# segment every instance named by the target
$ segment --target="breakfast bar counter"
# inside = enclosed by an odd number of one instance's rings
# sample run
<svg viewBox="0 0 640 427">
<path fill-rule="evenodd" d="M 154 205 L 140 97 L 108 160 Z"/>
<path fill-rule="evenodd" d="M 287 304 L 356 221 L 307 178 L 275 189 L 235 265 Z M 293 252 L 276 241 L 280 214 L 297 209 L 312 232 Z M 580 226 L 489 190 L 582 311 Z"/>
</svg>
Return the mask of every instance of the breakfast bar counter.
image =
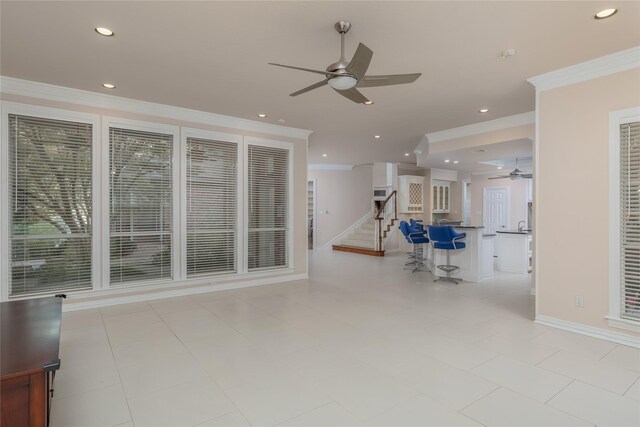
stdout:
<svg viewBox="0 0 640 427">
<path fill-rule="evenodd" d="M 460 241 L 465 241 L 465 248 L 457 250 L 450 251 L 450 260 L 453 265 L 459 266 L 459 269 L 452 273 L 452 277 L 461 279 L 468 282 L 479 282 L 493 277 L 493 248 L 495 235 L 485 234 L 483 226 L 463 225 L 454 225 L 454 230 L 459 233 L 466 233 L 466 238 Z M 434 250 L 430 243 L 426 252 L 426 263 L 428 267 L 435 275 L 444 276 L 444 272 L 440 271 L 435 267 L 438 265 L 446 264 L 446 255 L 444 250 Z"/>
</svg>

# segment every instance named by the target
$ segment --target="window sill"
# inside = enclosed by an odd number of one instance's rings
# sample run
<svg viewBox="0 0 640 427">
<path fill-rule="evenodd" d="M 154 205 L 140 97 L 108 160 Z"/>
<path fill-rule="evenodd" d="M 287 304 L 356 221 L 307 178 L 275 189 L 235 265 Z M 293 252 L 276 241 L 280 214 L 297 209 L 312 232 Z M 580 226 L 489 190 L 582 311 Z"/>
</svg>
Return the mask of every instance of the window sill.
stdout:
<svg viewBox="0 0 640 427">
<path fill-rule="evenodd" d="M 608 325 L 615 328 L 622 329 L 633 332 L 640 333 L 640 322 L 621 318 L 609 315 L 604 317 L 608 320 Z"/>
</svg>

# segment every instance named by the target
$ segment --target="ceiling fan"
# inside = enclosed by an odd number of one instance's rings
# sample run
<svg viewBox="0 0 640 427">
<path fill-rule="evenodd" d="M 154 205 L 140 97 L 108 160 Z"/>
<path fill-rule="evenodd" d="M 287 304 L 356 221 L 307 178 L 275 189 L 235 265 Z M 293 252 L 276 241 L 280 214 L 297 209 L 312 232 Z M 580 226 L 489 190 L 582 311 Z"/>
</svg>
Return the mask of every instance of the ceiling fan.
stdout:
<svg viewBox="0 0 640 427">
<path fill-rule="evenodd" d="M 326 79 L 290 94 L 293 97 L 321 87 L 327 84 L 343 96 L 355 102 L 369 105 L 373 103 L 356 88 L 385 86 L 411 83 L 421 76 L 422 73 L 386 75 L 365 75 L 374 54 L 367 46 L 360 42 L 351 61 L 347 62 L 344 55 L 345 35 L 351 28 L 351 23 L 347 21 L 338 21 L 334 27 L 341 35 L 341 55 L 339 61 L 328 66 L 324 71 L 272 63 L 268 63 L 271 65 L 314 73 L 324 75 Z"/>
<path fill-rule="evenodd" d="M 530 179 L 534 176 L 530 173 L 525 173 L 518 169 L 518 160 L 516 157 L 516 166 L 514 170 L 512 171 L 507 175 L 503 175 L 492 177 L 487 178 L 490 179 L 509 179 L 513 180 L 524 179 Z"/>
</svg>

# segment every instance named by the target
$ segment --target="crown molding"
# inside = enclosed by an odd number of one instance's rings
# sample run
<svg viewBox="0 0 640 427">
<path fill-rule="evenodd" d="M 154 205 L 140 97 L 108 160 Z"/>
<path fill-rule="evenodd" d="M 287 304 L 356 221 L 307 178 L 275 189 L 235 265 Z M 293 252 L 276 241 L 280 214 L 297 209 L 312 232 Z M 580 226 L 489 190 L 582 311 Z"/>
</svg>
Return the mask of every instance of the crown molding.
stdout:
<svg viewBox="0 0 640 427">
<path fill-rule="evenodd" d="M 314 131 L 277 125 L 201 111 L 138 100 L 54 85 L 30 81 L 4 76 L 0 76 L 0 93 L 9 94 L 86 106 L 166 118 L 188 122 L 222 127 L 231 129 L 255 132 L 278 136 L 307 140 L 309 135 Z"/>
<path fill-rule="evenodd" d="M 352 170 L 354 166 L 353 165 L 345 164 L 308 164 L 308 170 L 327 170 L 346 171 L 350 171 Z"/>
<path fill-rule="evenodd" d="M 631 69 L 640 67 L 640 45 L 632 48 L 560 69 L 529 78 L 527 81 L 534 85 L 537 91 L 542 91 L 569 85 L 620 72 Z"/>
<path fill-rule="evenodd" d="M 535 123 L 535 111 L 514 115 L 483 122 L 445 130 L 431 133 L 425 135 L 429 143 L 434 143 L 468 136 L 490 132 L 514 127 L 524 125 Z"/>
</svg>

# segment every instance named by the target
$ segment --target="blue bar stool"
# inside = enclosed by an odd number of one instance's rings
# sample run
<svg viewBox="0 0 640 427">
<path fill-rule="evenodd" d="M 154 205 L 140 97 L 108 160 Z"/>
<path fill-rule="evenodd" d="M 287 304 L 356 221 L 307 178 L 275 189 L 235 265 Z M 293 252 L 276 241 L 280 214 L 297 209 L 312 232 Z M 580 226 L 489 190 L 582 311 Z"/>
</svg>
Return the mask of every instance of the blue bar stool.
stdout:
<svg viewBox="0 0 640 427">
<path fill-rule="evenodd" d="M 459 266 L 451 265 L 450 258 L 450 251 L 465 248 L 465 243 L 460 241 L 462 239 L 466 237 L 466 233 L 458 233 L 450 226 L 428 226 L 428 234 L 434 249 L 446 250 L 446 265 L 437 265 L 437 269 L 443 270 L 446 274 L 445 278 L 438 275 L 435 281 L 449 281 L 457 284 L 462 280 L 451 277 L 451 273 L 459 269 Z"/>
<path fill-rule="evenodd" d="M 429 241 L 424 230 L 416 229 L 412 228 L 406 221 L 401 221 L 400 225 L 400 229 L 408 242 L 413 245 L 413 252 L 409 254 L 409 262 L 405 263 L 405 268 L 408 266 L 414 266 L 412 273 L 419 271 L 428 271 L 427 267 L 424 261 L 424 251 L 418 249 L 422 249 L 424 245 L 429 243 Z"/>
</svg>

